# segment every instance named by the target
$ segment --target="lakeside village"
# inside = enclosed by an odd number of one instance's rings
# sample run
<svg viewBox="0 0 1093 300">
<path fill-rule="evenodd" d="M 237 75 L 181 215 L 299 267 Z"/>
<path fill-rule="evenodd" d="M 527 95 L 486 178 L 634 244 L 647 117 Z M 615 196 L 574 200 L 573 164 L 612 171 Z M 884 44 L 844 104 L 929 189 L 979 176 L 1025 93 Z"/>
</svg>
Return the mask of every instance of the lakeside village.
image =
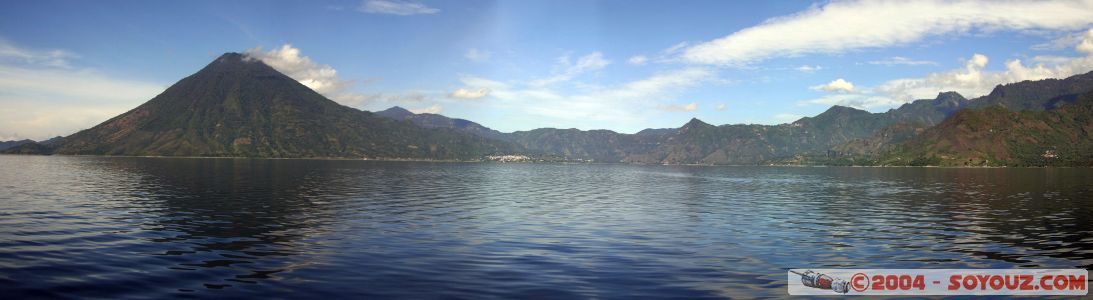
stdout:
<svg viewBox="0 0 1093 300">
<path fill-rule="evenodd" d="M 491 155 L 484 158 L 485 161 L 502 162 L 567 162 L 590 163 L 595 161 L 591 159 L 577 159 L 569 158 L 565 159 L 553 158 L 535 158 L 524 155 Z"/>
</svg>

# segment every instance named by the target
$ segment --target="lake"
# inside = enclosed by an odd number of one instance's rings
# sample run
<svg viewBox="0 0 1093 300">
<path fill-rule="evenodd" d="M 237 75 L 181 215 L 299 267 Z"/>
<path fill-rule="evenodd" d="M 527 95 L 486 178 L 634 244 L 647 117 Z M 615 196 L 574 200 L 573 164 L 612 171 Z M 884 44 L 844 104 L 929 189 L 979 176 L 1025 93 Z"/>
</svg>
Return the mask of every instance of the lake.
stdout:
<svg viewBox="0 0 1093 300">
<path fill-rule="evenodd" d="M 787 268 L 1093 268 L 1093 170 L 1056 168 L 1010 169 L 643 166 L 623 165 L 384 162 L 369 161 L 29 156 L 0 156 L 0 294 L 8 298 L 141 298 L 234 297 L 525 298 L 739 298 L 786 297 Z"/>
</svg>

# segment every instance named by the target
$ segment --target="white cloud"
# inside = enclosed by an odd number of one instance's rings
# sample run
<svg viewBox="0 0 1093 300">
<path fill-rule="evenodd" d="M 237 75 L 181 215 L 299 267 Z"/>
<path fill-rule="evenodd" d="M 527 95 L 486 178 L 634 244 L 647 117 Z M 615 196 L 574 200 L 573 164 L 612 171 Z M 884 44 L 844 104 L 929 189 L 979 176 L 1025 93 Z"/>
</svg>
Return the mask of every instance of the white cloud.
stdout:
<svg viewBox="0 0 1093 300">
<path fill-rule="evenodd" d="M 261 47 L 252 48 L 244 52 L 249 59 L 258 59 L 282 73 L 294 79 L 315 91 L 331 99 L 344 105 L 359 107 L 375 97 L 377 95 L 368 95 L 347 91 L 355 85 L 354 81 L 341 79 L 333 67 L 312 61 L 309 57 L 301 55 L 300 49 L 294 47 L 290 44 L 285 44 L 280 47 L 264 53 Z"/>
<path fill-rule="evenodd" d="M 816 6 L 796 14 L 770 19 L 759 25 L 741 30 L 724 37 L 686 48 L 681 58 L 692 63 L 732 66 L 744 65 L 776 56 L 795 56 L 817 53 L 841 53 L 852 50 L 906 45 L 934 36 L 949 34 L 987 33 L 1002 30 L 1077 30 L 1093 24 L 1093 0 L 1065 1 L 995 1 L 975 0 L 953 1 L 932 0 L 916 1 L 890 1 L 838 1 Z"/>
<path fill-rule="evenodd" d="M 77 56 L 69 51 L 56 49 L 50 50 L 37 50 L 27 49 L 19 46 L 0 38 L 0 62 L 9 63 L 23 64 L 65 68 L 69 67 L 69 60 Z"/>
<path fill-rule="evenodd" d="M 835 92 L 850 93 L 854 92 L 854 84 L 841 78 L 837 78 L 839 79 L 834 80 L 827 84 L 819 85 L 811 87 L 811 89 L 824 91 L 829 92 Z"/>
<path fill-rule="evenodd" d="M 528 82 L 501 82 L 479 77 L 466 75 L 460 77 L 465 86 L 487 88 L 491 89 L 490 96 L 498 100 L 491 104 L 499 108 L 509 110 L 520 116 L 525 125 L 540 127 L 555 126 L 560 123 L 570 124 L 574 127 L 589 129 L 603 128 L 596 124 L 611 123 L 615 128 L 638 130 L 649 126 L 647 120 L 655 113 L 670 106 L 676 96 L 690 87 L 711 82 L 719 82 L 714 71 L 706 68 L 692 67 L 658 73 L 643 79 L 607 86 L 590 86 L 572 93 Z M 689 105 L 681 105 L 679 109 L 687 109 Z M 697 102 L 692 106 L 697 109 Z"/>
<path fill-rule="evenodd" d="M 434 104 L 434 105 L 427 107 L 423 108 L 411 109 L 408 110 L 416 114 L 428 113 L 431 114 L 439 114 L 442 112 L 442 108 L 443 107 L 438 104 Z"/>
<path fill-rule="evenodd" d="M 474 89 L 460 88 L 450 93 L 449 97 L 453 98 L 462 99 L 476 99 L 488 96 L 491 90 L 488 88 L 480 88 Z"/>
<path fill-rule="evenodd" d="M 460 75 L 460 81 L 466 85 L 480 88 L 497 89 L 501 89 L 509 87 L 504 83 L 480 77 L 468 75 Z"/>
<path fill-rule="evenodd" d="M 689 42 L 680 42 L 660 52 L 658 60 L 666 61 L 675 59 L 674 57 L 684 52 L 690 44 Z"/>
<path fill-rule="evenodd" d="M 91 69 L 81 69 L 70 66 L 68 59 L 78 57 L 66 50 L 30 50 L 19 47 L 6 41 L 0 40 L 0 57 L 4 58 L 0 63 L 0 132 L 40 140 L 60 135 L 68 135 L 82 129 L 86 129 L 133 108 L 150 99 L 165 89 L 166 85 L 158 83 L 113 77 Z"/>
<path fill-rule="evenodd" d="M 1069 32 L 1047 42 L 1034 45 L 1030 47 L 1033 50 L 1043 51 L 1068 49 L 1073 47 L 1082 41 L 1085 31 L 1080 32 Z"/>
<path fill-rule="evenodd" d="M 405 16 L 423 14 L 434 14 L 440 12 L 440 10 L 418 2 L 397 0 L 364 0 L 358 10 L 367 13 L 382 14 L 387 14 Z"/>
<path fill-rule="evenodd" d="M 339 78 L 335 69 L 328 65 L 322 65 L 314 62 L 308 57 L 300 55 L 300 50 L 289 44 L 285 44 L 278 48 L 263 53 L 261 47 L 249 49 L 245 52 L 248 58 L 257 59 L 298 81 L 302 84 L 324 95 L 341 91 L 353 82 L 344 80 Z"/>
<path fill-rule="evenodd" d="M 1073 57 L 1063 56 L 1040 55 L 1032 57 L 1032 61 L 1038 64 L 1052 65 L 1063 64 L 1069 62 L 1074 59 Z"/>
<path fill-rule="evenodd" d="M 460 81 L 469 87 L 460 88 L 449 94 L 447 97 L 459 99 L 477 99 L 488 96 L 492 93 L 494 89 L 507 89 L 508 85 L 504 83 L 470 75 L 460 75 Z"/>
<path fill-rule="evenodd" d="M 664 111 L 671 112 L 688 112 L 696 110 L 698 108 L 698 104 L 696 102 L 692 102 L 684 105 L 678 104 L 672 104 L 660 105 L 658 108 Z"/>
<path fill-rule="evenodd" d="M 626 62 L 632 65 L 644 65 L 650 63 L 656 63 L 660 64 L 669 63 L 675 63 L 680 61 L 679 56 L 686 48 L 690 44 L 687 42 L 680 42 L 658 52 L 654 55 L 649 56 L 647 55 L 635 55 L 630 57 Z"/>
<path fill-rule="evenodd" d="M 886 59 L 880 60 L 869 61 L 868 64 L 877 65 L 893 66 L 896 65 L 937 65 L 937 63 L 933 61 L 923 60 L 916 60 L 905 57 L 898 56 L 894 56 Z"/>
<path fill-rule="evenodd" d="M 943 91 L 955 91 L 968 98 L 973 98 L 987 94 L 997 85 L 1028 80 L 1039 80 L 1049 78 L 1063 78 L 1088 72 L 1093 69 L 1093 28 L 1085 33 L 1082 41 L 1074 49 L 1086 55 L 1079 57 L 1056 57 L 1033 59 L 1035 65 L 1026 65 L 1019 58 L 1005 62 L 1005 70 L 992 72 L 984 70 L 989 62 L 988 56 L 977 54 L 965 61 L 965 68 L 930 74 L 921 78 L 909 78 L 892 80 L 878 86 L 873 90 L 902 102 L 930 98 Z"/>
<path fill-rule="evenodd" d="M 803 65 L 801 66 L 796 68 L 797 71 L 804 73 L 813 73 L 822 69 L 822 67 L 818 65 L 813 66 L 811 65 Z"/>
<path fill-rule="evenodd" d="M 1085 32 L 1081 41 L 1076 43 L 1073 49 L 1085 55 L 1078 57 L 1050 56 L 1033 58 L 1035 65 L 1027 65 L 1017 58 L 1004 63 L 1005 69 L 1001 71 L 990 71 L 984 70 L 991 60 L 983 54 L 974 54 L 964 61 L 963 68 L 929 74 L 918 78 L 906 78 L 890 80 L 874 87 L 861 89 L 861 93 L 828 95 L 820 98 L 807 100 L 800 102 L 808 104 L 841 105 L 862 108 L 893 106 L 919 99 L 931 99 L 940 92 L 955 91 L 970 99 L 988 94 L 998 85 L 1030 80 L 1038 80 L 1050 78 L 1063 78 L 1093 71 L 1093 28 Z"/>
<path fill-rule="evenodd" d="M 531 85 L 543 86 L 555 83 L 567 81 L 578 75 L 589 72 L 596 71 L 602 69 L 611 63 L 609 60 L 604 59 L 602 53 L 597 51 L 581 57 L 577 59 L 576 63 L 571 62 L 568 55 L 562 56 L 558 58 L 558 65 L 563 68 L 563 71 L 550 77 L 545 78 L 532 81 Z"/>
<path fill-rule="evenodd" d="M 622 85 L 618 88 L 610 89 L 598 93 L 604 96 L 608 96 L 623 99 L 630 99 L 653 98 L 662 95 L 662 93 L 679 88 L 691 87 L 706 82 L 716 81 L 715 75 L 713 71 L 701 68 L 686 68 L 657 74 L 645 79 L 633 81 Z"/>
<path fill-rule="evenodd" d="M 726 109 L 726 105 L 722 103 L 723 104 L 718 104 L 716 108 L 717 111 L 724 111 Z"/>
<path fill-rule="evenodd" d="M 467 50 L 467 51 L 463 56 L 470 61 L 475 62 L 483 62 L 488 61 L 491 57 L 491 52 L 479 50 L 475 48 L 472 48 Z"/>
<path fill-rule="evenodd" d="M 415 103 L 424 101 L 427 97 L 423 92 L 415 91 L 388 93 L 361 93 L 350 90 L 357 85 L 356 81 L 343 79 L 333 67 L 315 62 L 308 57 L 302 55 L 300 49 L 296 48 L 290 44 L 285 44 L 278 48 L 265 52 L 259 47 L 248 49 L 245 53 L 249 59 L 259 59 L 268 65 L 321 94 L 343 105 L 359 108 L 375 102 L 398 103 Z"/>
<path fill-rule="evenodd" d="M 1086 31 L 1084 36 L 1082 40 L 1075 48 L 1078 52 L 1086 53 L 1086 55 L 1093 55 L 1093 28 Z"/>
<path fill-rule="evenodd" d="M 72 67 L 71 60 L 80 57 L 64 49 L 36 49 L 24 48 L 0 38 L 0 133 L 40 140 L 60 136 L 68 136 L 79 130 L 92 127 L 147 101 L 166 88 L 165 84 L 139 80 L 116 78 L 94 70 Z"/>
</svg>

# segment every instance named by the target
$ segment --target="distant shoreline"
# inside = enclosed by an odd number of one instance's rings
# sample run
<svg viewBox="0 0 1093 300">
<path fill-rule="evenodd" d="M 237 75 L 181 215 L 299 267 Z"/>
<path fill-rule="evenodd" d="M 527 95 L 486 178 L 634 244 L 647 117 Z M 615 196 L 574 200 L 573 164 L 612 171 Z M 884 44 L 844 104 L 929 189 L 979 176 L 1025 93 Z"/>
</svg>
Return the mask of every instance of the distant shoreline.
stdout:
<svg viewBox="0 0 1093 300">
<path fill-rule="evenodd" d="M 877 166 L 855 165 L 788 165 L 780 164 L 776 165 L 764 164 L 747 165 L 735 164 L 656 164 L 613 162 L 568 162 L 546 161 L 512 161 L 508 162 L 484 160 L 419 159 L 397 158 L 357 158 L 335 157 L 249 157 L 227 156 L 144 156 L 122 155 L 78 155 L 56 154 L 43 155 L 35 154 L 12 154 L 0 153 L 0 156 L 47 156 L 80 157 L 129 158 L 172 158 L 195 159 L 242 159 L 265 160 L 311 160 L 334 161 L 365 161 L 388 162 L 421 162 L 444 163 L 484 163 L 517 164 L 597 165 L 625 165 L 648 166 L 686 166 L 709 167 L 778 167 L 801 168 L 912 168 L 974 169 L 1002 169 L 1006 168 L 1017 169 L 1035 169 L 1060 168 L 1089 169 L 1093 167 L 1077 166 L 1032 166 L 1020 167 L 998 166 L 905 166 L 893 165 Z"/>
</svg>

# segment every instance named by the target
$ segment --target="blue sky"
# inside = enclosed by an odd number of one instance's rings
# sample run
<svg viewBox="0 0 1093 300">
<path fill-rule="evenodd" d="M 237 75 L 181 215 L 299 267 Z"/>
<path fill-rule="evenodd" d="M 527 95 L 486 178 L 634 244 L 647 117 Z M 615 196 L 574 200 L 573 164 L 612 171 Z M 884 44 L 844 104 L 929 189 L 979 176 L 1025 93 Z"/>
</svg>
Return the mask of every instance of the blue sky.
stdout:
<svg viewBox="0 0 1093 300">
<path fill-rule="evenodd" d="M 987 93 L 995 84 L 1067 76 L 1093 70 L 1093 2 L 1089 1 L 832 1 L 429 1 L 369 0 L 361 1 L 31 1 L 6 3 L 0 14 L 0 140 L 65 135 L 93 126 L 148 100 L 174 82 L 194 72 L 224 52 L 247 52 L 336 101 L 371 112 L 393 106 L 469 119 L 505 132 L 546 127 L 614 130 L 630 133 L 646 128 L 678 127 L 694 116 L 713 124 L 747 123 L 780 124 L 820 113 L 836 103 L 877 112 L 953 89 L 970 98 Z"/>
</svg>

